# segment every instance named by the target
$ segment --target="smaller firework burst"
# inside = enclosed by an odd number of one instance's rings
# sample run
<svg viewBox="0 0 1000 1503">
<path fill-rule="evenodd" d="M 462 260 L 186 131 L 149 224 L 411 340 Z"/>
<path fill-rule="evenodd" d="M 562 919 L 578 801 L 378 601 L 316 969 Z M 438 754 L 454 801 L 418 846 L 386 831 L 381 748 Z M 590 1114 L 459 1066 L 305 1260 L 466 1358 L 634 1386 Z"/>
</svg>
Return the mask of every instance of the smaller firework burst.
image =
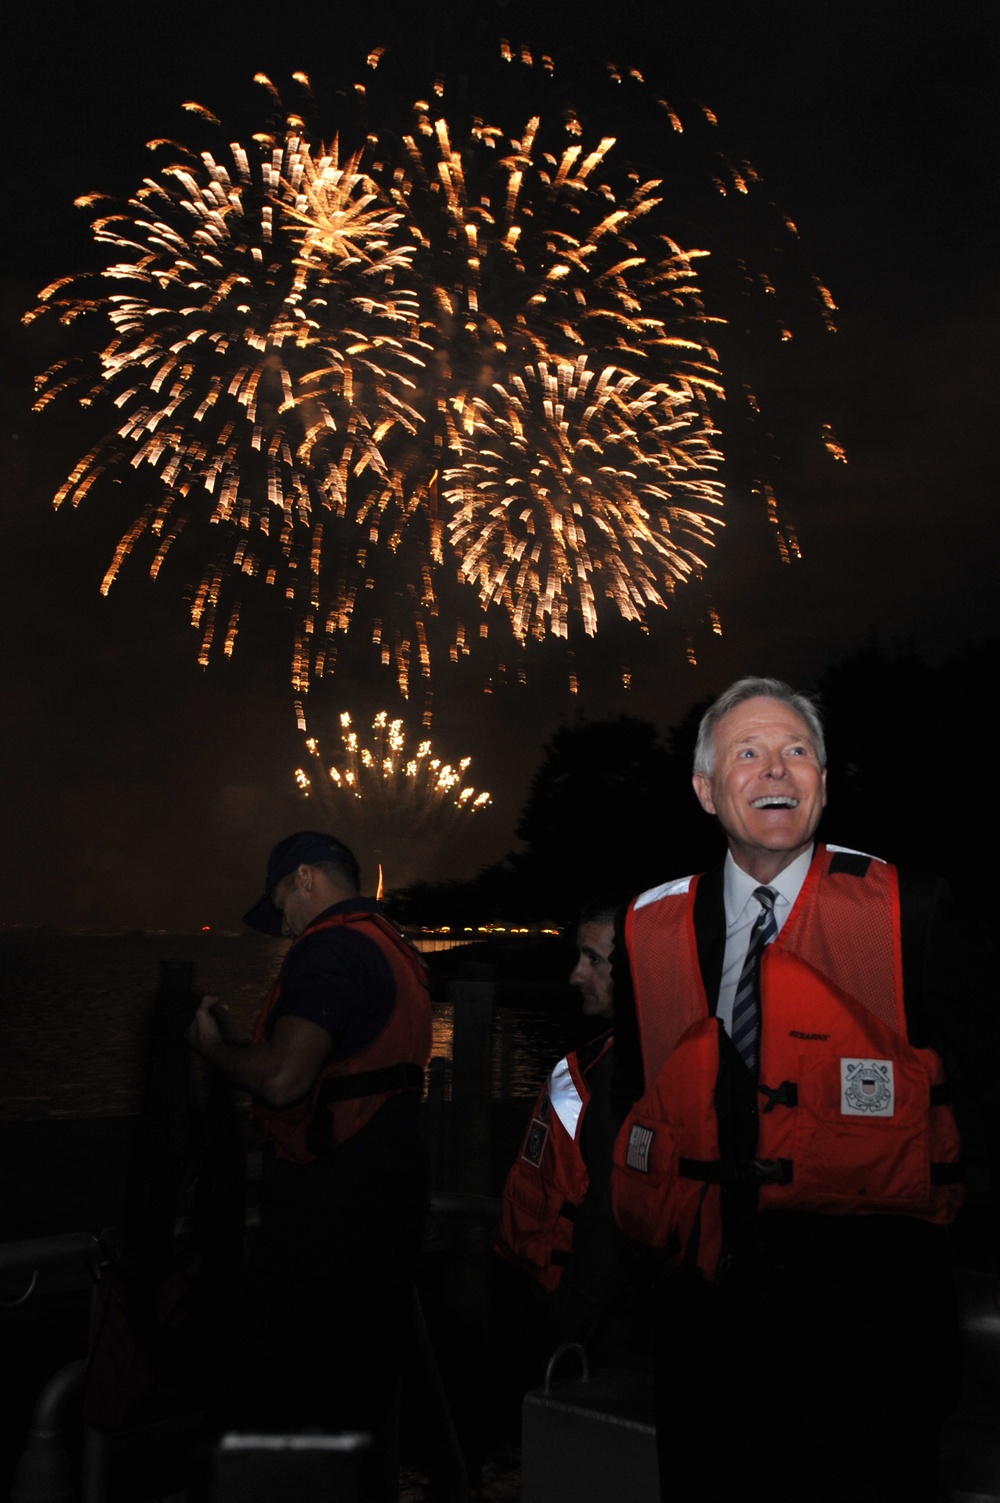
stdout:
<svg viewBox="0 0 1000 1503">
<path fill-rule="evenodd" d="M 296 769 L 295 781 L 303 797 L 315 800 L 330 826 L 355 849 L 373 852 L 386 869 L 390 885 L 401 886 L 424 874 L 428 863 L 463 822 L 492 803 L 490 793 L 476 790 L 466 779 L 471 757 L 451 763 L 436 755 L 429 738 L 411 743 L 402 719 L 391 719 L 384 709 L 374 716 L 369 743 L 363 745 L 348 711 L 340 714 L 334 738 L 340 744 L 330 753 L 318 736 L 306 735 L 305 745 L 310 757 L 307 766 Z"/>
</svg>

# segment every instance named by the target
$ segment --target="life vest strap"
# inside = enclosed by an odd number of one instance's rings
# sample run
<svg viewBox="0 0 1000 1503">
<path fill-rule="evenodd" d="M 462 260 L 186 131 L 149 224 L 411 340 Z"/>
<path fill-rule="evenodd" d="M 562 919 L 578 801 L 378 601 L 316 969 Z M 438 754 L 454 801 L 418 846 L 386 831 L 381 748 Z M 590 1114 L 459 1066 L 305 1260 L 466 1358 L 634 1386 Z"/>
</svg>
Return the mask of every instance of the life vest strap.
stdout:
<svg viewBox="0 0 1000 1503">
<path fill-rule="evenodd" d="M 423 1091 L 424 1070 L 413 1062 L 402 1062 L 350 1075 L 332 1077 L 324 1081 L 320 1090 L 317 1105 L 356 1099 L 401 1090 Z"/>
<path fill-rule="evenodd" d="M 785 1080 L 777 1088 L 772 1088 L 763 1083 L 758 1083 L 757 1091 L 768 1099 L 761 1109 L 765 1114 L 777 1106 L 796 1107 L 798 1103 L 797 1083 Z M 950 1105 L 955 1097 L 951 1081 L 943 1081 L 930 1086 L 930 1106 Z"/>
<path fill-rule="evenodd" d="M 308 1151 L 319 1158 L 331 1152 L 333 1135 L 333 1118 L 325 1107 L 333 1103 L 404 1091 L 423 1092 L 424 1070 L 413 1062 L 400 1062 L 395 1064 L 357 1073 L 352 1075 L 330 1077 L 322 1082 L 306 1131 L 306 1144 Z"/>
<path fill-rule="evenodd" d="M 793 1162 L 789 1159 L 766 1160 L 760 1159 L 728 1161 L 714 1160 L 694 1160 L 681 1157 L 678 1162 L 678 1171 L 682 1177 L 704 1180 L 710 1183 L 731 1184 L 751 1187 L 766 1184 L 787 1184 L 793 1179 Z"/>
</svg>

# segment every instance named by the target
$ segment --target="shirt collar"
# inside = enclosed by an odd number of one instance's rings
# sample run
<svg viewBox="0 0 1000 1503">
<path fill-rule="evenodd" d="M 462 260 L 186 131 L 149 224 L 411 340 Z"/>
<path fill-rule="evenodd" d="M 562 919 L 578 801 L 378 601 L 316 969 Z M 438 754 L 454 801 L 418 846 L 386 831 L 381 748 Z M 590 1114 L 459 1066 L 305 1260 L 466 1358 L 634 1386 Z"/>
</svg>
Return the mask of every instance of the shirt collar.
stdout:
<svg viewBox="0 0 1000 1503">
<path fill-rule="evenodd" d="M 363 894 L 358 896 L 343 900 L 339 903 L 332 906 L 329 911 L 362 912 L 382 913 L 382 905 L 374 898 Z"/>
<path fill-rule="evenodd" d="M 775 911 L 788 913 L 794 904 L 804 883 L 814 853 L 811 846 L 770 882 L 763 884 L 742 870 L 736 863 L 731 852 L 727 852 L 724 870 L 724 898 L 727 929 L 731 929 L 740 922 L 749 903 L 754 902 L 754 917 L 759 906 L 753 898 L 754 891 L 761 885 L 767 885 L 777 892 Z"/>
<path fill-rule="evenodd" d="M 374 898 L 359 896 L 343 900 L 330 906 L 317 915 L 310 923 L 307 928 L 326 920 L 332 915 L 365 912 L 382 915 L 382 907 Z"/>
</svg>

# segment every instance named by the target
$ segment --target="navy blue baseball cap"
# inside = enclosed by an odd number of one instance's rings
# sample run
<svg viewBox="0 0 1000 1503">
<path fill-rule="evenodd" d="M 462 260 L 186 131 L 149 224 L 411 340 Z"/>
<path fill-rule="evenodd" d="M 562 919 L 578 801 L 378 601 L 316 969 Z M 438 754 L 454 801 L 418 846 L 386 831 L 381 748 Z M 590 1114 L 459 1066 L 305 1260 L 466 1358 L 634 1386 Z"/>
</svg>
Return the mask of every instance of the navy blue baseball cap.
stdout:
<svg viewBox="0 0 1000 1503">
<path fill-rule="evenodd" d="M 331 861 L 345 868 L 351 877 L 355 888 L 360 887 L 360 874 L 357 861 L 350 849 L 331 835 L 313 831 L 304 831 L 289 836 L 278 843 L 271 852 L 268 860 L 265 893 L 243 917 L 243 922 L 252 928 L 264 933 L 278 935 L 282 934 L 282 916 L 272 901 L 272 894 L 282 879 L 297 869 L 300 864 L 310 865 Z"/>
</svg>

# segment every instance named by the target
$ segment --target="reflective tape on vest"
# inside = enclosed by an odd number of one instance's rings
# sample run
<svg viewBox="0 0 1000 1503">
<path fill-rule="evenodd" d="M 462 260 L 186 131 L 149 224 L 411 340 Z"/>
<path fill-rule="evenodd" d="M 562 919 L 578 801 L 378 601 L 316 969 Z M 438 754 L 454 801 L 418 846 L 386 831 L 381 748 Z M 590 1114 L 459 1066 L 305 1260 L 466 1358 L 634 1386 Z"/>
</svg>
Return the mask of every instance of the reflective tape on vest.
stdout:
<svg viewBox="0 0 1000 1503">
<path fill-rule="evenodd" d="M 549 1076 L 548 1091 L 552 1107 L 570 1138 L 576 1138 L 581 1114 L 584 1102 L 573 1074 L 569 1057 L 564 1057 L 555 1067 Z"/>
</svg>

